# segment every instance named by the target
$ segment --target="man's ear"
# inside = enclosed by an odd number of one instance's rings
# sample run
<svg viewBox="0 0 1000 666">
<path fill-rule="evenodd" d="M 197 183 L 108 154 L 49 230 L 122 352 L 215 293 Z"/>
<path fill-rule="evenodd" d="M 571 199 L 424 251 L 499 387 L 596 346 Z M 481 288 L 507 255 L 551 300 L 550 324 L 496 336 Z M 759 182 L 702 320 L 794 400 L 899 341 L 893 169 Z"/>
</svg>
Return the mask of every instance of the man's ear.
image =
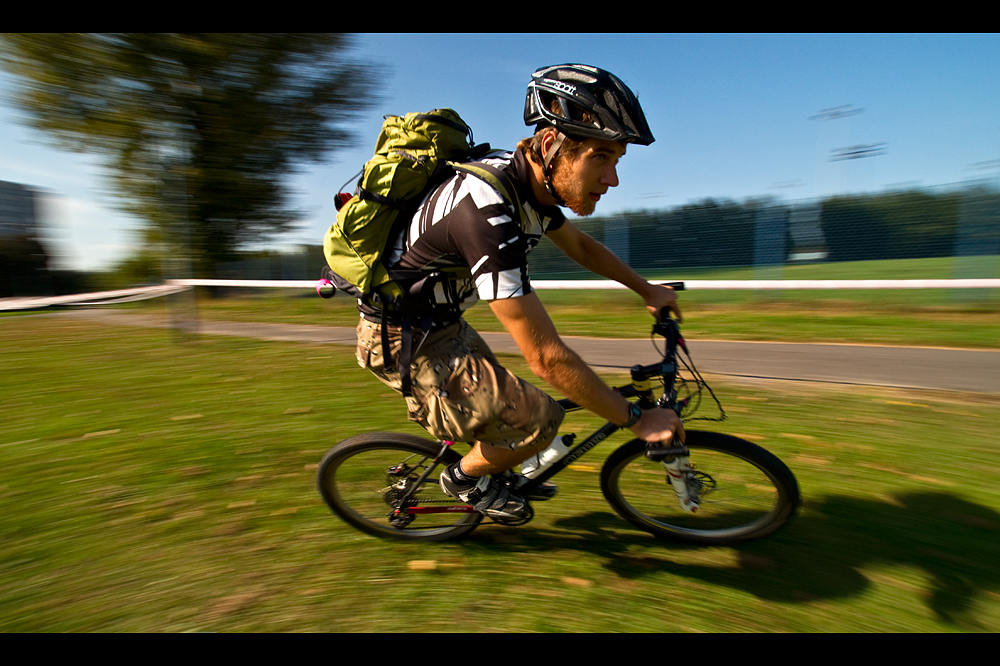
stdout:
<svg viewBox="0 0 1000 666">
<path fill-rule="evenodd" d="M 549 128 L 543 136 L 540 146 L 543 159 L 543 169 L 547 172 L 556 154 L 567 137 L 558 130 L 554 128 Z"/>
<path fill-rule="evenodd" d="M 549 128 L 544 132 L 540 146 L 540 150 L 543 160 L 551 150 L 552 145 L 556 138 L 557 133 L 554 128 Z"/>
</svg>

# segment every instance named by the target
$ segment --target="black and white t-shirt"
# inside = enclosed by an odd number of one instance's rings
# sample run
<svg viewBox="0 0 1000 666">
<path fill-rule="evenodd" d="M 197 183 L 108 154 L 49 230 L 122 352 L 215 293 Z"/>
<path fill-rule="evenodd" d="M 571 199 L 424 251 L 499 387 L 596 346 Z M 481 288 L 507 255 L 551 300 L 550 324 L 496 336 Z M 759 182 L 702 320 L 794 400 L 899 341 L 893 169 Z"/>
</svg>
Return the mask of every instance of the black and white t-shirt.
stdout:
<svg viewBox="0 0 1000 666">
<path fill-rule="evenodd" d="M 463 172 L 456 174 L 430 193 L 419 206 L 403 236 L 389 254 L 389 261 L 405 269 L 435 270 L 445 268 L 460 268 L 457 279 L 438 285 L 435 290 L 435 302 L 462 312 L 480 299 L 487 301 L 521 296 L 532 292 L 527 267 L 527 254 L 537 245 L 543 234 L 562 225 L 566 219 L 557 206 L 541 207 L 531 192 L 528 166 L 521 152 L 492 153 L 482 161 L 507 172 L 518 187 L 522 202 L 521 224 L 501 195 L 483 180 Z"/>
</svg>

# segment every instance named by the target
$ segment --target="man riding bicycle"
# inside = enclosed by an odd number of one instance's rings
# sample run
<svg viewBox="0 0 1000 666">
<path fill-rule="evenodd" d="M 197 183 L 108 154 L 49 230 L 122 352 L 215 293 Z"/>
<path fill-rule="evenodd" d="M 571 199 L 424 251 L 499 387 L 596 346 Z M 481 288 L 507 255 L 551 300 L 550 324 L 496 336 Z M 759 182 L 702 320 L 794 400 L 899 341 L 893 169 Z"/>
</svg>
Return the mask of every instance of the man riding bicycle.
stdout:
<svg viewBox="0 0 1000 666">
<path fill-rule="evenodd" d="M 530 284 L 526 257 L 544 233 L 569 257 L 592 272 L 623 284 L 641 297 L 654 317 L 666 308 L 681 317 L 674 290 L 645 281 L 604 246 L 563 217 L 560 205 L 583 217 L 591 214 L 608 188 L 618 186 L 616 167 L 628 144 L 650 145 L 654 140 L 639 103 L 631 91 L 613 74 L 590 66 L 575 64 L 542 68 L 533 73 L 527 92 L 524 121 L 537 130 L 511 153 L 493 153 L 482 161 L 504 171 L 517 186 L 523 205 L 519 216 L 498 192 L 479 179 L 459 172 L 425 197 L 390 257 L 400 269 L 430 270 L 467 266 L 472 278 L 456 278 L 435 293 L 439 303 L 453 306 L 453 316 L 435 320 L 429 331 L 413 330 L 414 340 L 421 340 L 410 366 L 409 417 L 440 439 L 473 443 L 469 454 L 441 474 L 441 490 L 492 517 L 514 520 L 528 513 L 527 499 L 548 499 L 555 492 L 552 483 L 530 498 L 519 496 L 516 483 L 493 478 L 545 450 L 554 440 L 565 413 L 552 397 L 504 369 L 479 335 L 461 318 L 461 313 L 479 299 L 486 300 L 525 357 L 532 371 L 570 400 L 653 443 L 685 438 L 677 413 L 665 408 L 642 412 L 608 386 L 562 340 Z M 359 363 L 398 391 L 402 385 L 397 365 L 403 344 L 400 322 L 381 321 L 381 310 L 362 299 L 357 354 Z M 387 365 L 382 357 L 382 326 L 386 326 L 393 358 Z"/>
</svg>

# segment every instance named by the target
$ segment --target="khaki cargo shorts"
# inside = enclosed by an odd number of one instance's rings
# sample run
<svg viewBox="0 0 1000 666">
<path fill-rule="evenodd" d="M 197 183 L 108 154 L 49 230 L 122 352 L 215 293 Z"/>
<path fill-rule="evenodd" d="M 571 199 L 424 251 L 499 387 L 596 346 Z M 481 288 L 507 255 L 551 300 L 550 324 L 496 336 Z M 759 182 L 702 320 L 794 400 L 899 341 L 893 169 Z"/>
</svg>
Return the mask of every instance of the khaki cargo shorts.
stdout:
<svg viewBox="0 0 1000 666">
<path fill-rule="evenodd" d="M 517 377 L 501 366 L 485 342 L 464 320 L 430 334 L 411 365 L 412 396 L 406 398 L 409 418 L 422 426 L 437 439 L 472 443 L 477 441 L 497 447 L 515 449 L 546 446 L 555 436 L 565 414 L 563 408 L 545 392 Z M 360 366 L 369 370 L 385 384 L 401 393 L 401 381 L 394 362 L 392 372 L 386 372 L 382 354 L 380 325 L 361 318 L 358 328 L 357 358 Z M 398 359 L 401 347 L 400 328 L 389 326 L 389 340 L 393 360 Z M 413 344 L 415 348 L 424 335 L 419 329 L 414 329 Z"/>
</svg>

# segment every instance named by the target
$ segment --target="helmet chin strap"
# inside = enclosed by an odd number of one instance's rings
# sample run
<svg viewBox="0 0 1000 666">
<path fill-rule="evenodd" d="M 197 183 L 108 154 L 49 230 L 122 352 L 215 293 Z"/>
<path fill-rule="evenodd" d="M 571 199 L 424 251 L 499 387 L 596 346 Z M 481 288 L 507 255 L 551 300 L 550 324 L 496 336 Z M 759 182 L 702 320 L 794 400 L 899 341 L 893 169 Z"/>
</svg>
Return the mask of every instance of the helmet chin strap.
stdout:
<svg viewBox="0 0 1000 666">
<path fill-rule="evenodd" d="M 565 203 L 557 193 L 552 182 L 551 164 L 558 151 L 561 147 L 567 136 L 556 129 L 556 136 L 546 155 L 543 159 L 543 173 L 545 177 L 545 186 L 550 196 L 556 201 L 557 205 L 565 207 Z"/>
</svg>

